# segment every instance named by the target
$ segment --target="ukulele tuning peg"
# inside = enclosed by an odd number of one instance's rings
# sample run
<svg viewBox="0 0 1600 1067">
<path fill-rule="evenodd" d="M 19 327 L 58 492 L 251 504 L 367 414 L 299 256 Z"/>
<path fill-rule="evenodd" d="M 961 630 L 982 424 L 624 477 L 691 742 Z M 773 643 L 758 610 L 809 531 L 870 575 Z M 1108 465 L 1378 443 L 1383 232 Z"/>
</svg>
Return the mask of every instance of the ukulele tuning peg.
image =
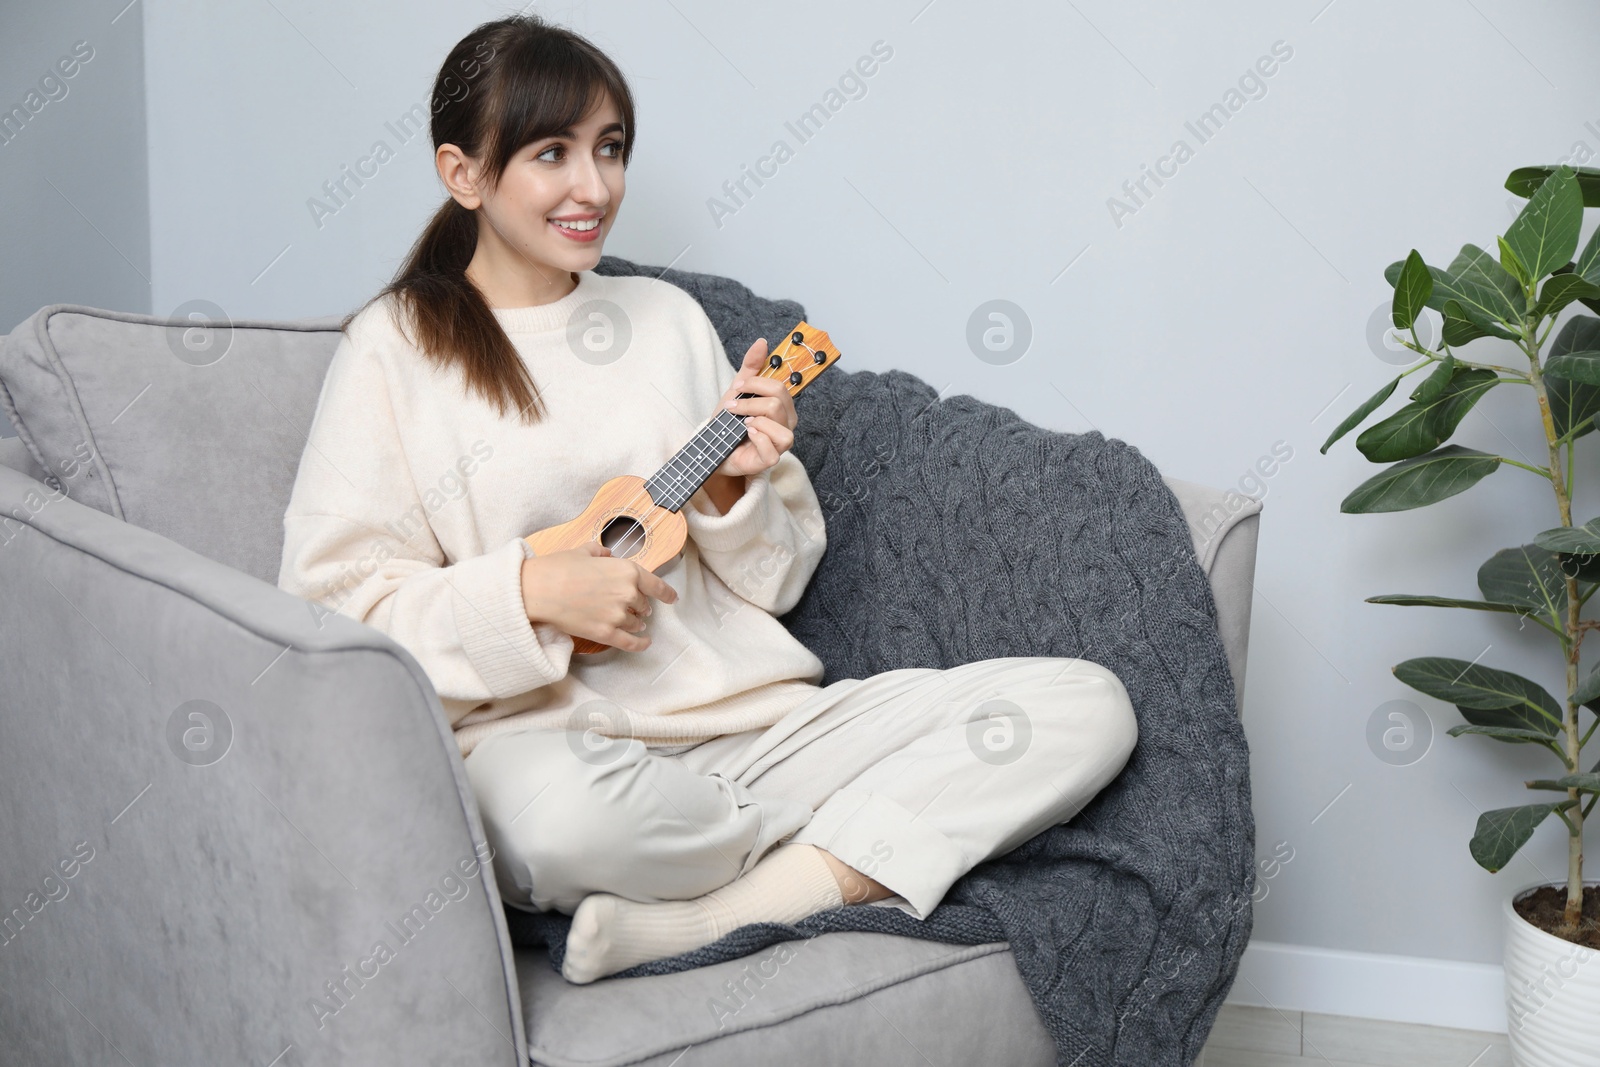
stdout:
<svg viewBox="0 0 1600 1067">
<path fill-rule="evenodd" d="M 789 376 L 788 380 L 790 385 L 800 385 L 803 380 L 802 375 L 797 371 L 793 371 Z"/>
<path fill-rule="evenodd" d="M 768 364 L 770 368 L 775 369 L 783 365 L 783 359 L 775 354 L 771 355 L 769 355 Z"/>
<path fill-rule="evenodd" d="M 813 351 L 813 357 L 814 363 L 818 364 L 825 363 L 826 357 L 822 351 Z"/>
<path fill-rule="evenodd" d="M 794 344 L 803 344 L 804 340 L 804 335 L 799 331 L 795 331 L 792 335 L 791 339 Z"/>
</svg>

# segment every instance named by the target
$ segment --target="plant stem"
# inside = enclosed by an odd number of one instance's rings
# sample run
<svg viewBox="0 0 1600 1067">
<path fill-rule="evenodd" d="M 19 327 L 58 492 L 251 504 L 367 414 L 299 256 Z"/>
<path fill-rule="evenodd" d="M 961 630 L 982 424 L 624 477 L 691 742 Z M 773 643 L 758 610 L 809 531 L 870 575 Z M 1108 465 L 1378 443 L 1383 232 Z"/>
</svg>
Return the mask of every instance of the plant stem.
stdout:
<svg viewBox="0 0 1600 1067">
<path fill-rule="evenodd" d="M 1551 472 L 1545 468 L 1541 468 L 1517 461 L 1505 456 L 1497 457 L 1504 463 L 1519 467 L 1548 478 L 1552 478 Z"/>
<path fill-rule="evenodd" d="M 1505 367 L 1493 364 L 1478 363 L 1465 360 L 1457 356 L 1455 360 L 1457 366 L 1473 369 L 1484 369 L 1507 375 L 1509 379 L 1525 384 L 1530 384 L 1529 378 L 1515 368 Z M 1433 362 L 1442 362 L 1442 357 L 1431 349 L 1395 335 L 1402 345 L 1423 355 Z M 1419 363 L 1403 373 L 1402 378 L 1426 366 L 1426 363 Z"/>
<path fill-rule="evenodd" d="M 1549 474 L 1556 497 L 1562 525 L 1572 527 L 1571 500 L 1562 463 L 1560 439 L 1557 435 L 1539 360 L 1540 341 L 1534 336 L 1538 324 L 1530 322 L 1524 325 L 1522 346 L 1530 362 L 1529 378 L 1536 396 L 1547 438 L 1550 460 Z M 1566 668 L 1568 696 L 1563 726 L 1568 773 L 1578 773 L 1581 745 L 1578 730 L 1578 705 L 1571 699 L 1577 690 L 1581 639 L 1580 601 L 1577 577 L 1567 574 L 1567 632 L 1569 636 Z M 1570 816 L 1562 813 L 1569 832 L 1567 900 L 1562 922 L 1569 931 L 1575 932 L 1581 919 L 1583 899 L 1583 811 L 1579 790 L 1569 788 Z"/>
</svg>

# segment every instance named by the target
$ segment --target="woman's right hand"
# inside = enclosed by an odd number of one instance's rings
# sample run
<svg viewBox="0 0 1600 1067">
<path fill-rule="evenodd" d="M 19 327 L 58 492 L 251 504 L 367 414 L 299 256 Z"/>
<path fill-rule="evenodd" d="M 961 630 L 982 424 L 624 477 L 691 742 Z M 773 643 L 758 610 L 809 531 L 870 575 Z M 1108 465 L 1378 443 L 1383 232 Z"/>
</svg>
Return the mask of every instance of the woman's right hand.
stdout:
<svg viewBox="0 0 1600 1067">
<path fill-rule="evenodd" d="M 642 651 L 650 645 L 650 638 L 642 635 L 653 598 L 675 604 L 679 594 L 661 578 L 631 560 L 613 557 L 607 547 L 592 541 L 580 547 L 525 559 L 521 569 L 521 592 L 529 622 L 547 622 L 566 633 L 630 651 Z"/>
</svg>

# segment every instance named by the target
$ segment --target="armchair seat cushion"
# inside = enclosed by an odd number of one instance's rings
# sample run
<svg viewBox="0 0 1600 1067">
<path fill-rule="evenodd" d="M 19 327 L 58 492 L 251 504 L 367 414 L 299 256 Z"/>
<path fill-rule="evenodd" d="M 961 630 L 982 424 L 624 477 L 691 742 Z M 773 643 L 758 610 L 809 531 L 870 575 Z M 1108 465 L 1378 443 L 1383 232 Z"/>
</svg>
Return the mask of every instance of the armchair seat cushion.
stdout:
<svg viewBox="0 0 1600 1067">
<path fill-rule="evenodd" d="M 531 1062 L 542 1067 L 619 1067 L 626 1064 L 671 1064 L 682 1056 L 680 1067 L 872 1063 L 880 1066 L 991 1062 L 1016 1067 L 1053 1064 L 1056 1048 L 1034 1010 L 1007 942 L 956 945 L 880 933 L 836 932 L 801 941 L 781 942 L 743 958 L 672 974 L 607 980 L 588 985 L 571 985 L 552 968 L 543 949 L 519 948 L 516 956 Z"/>
</svg>

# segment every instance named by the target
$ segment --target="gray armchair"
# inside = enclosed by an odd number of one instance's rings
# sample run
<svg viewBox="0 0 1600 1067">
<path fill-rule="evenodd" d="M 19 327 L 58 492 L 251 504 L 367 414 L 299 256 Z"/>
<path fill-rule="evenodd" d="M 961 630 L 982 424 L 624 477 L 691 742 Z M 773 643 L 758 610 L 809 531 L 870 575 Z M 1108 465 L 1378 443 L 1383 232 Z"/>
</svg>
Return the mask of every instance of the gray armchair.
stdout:
<svg viewBox="0 0 1600 1067">
<path fill-rule="evenodd" d="M 0 397 L 25 438 L 0 441 L 0 805 L 0 1059 L 11 1065 L 108 1064 L 542 1064 L 558 1067 L 658 1064 L 962 1063 L 1053 1064 L 1056 1055 L 1004 942 L 967 946 L 870 933 L 833 933 L 677 974 L 568 985 L 538 950 L 512 947 L 461 761 L 430 681 L 407 652 L 379 630 L 323 612 L 275 587 L 282 517 L 337 329 L 335 321 L 243 322 L 212 330 L 82 307 L 58 306 L 39 311 L 0 348 Z M 1209 573 L 1234 682 L 1243 691 L 1259 503 L 1168 478 L 1189 520 L 1201 566 Z"/>
</svg>

